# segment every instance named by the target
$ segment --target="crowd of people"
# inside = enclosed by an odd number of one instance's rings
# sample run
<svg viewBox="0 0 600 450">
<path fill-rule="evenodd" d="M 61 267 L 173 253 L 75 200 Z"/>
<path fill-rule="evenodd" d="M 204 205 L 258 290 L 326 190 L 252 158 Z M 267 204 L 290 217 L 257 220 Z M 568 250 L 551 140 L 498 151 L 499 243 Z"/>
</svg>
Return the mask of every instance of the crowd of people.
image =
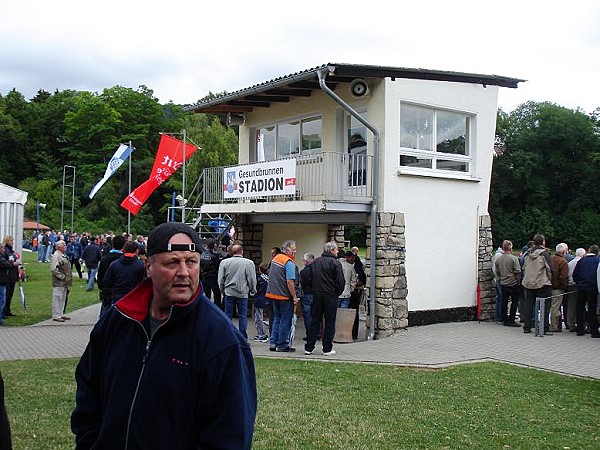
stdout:
<svg viewBox="0 0 600 450">
<path fill-rule="evenodd" d="M 517 315 L 525 333 L 531 333 L 535 323 L 538 327 L 538 334 L 550 335 L 567 330 L 581 336 L 589 333 L 592 338 L 600 338 L 598 302 L 600 291 L 600 248 L 595 244 L 586 249 L 578 247 L 573 255 L 566 243 L 558 243 L 553 254 L 547 247 L 544 235 L 538 234 L 522 249 L 518 256 L 514 254 L 512 241 L 506 240 L 497 250 L 492 260 L 492 267 L 496 283 L 496 320 L 505 326 L 519 327 Z"/>
<path fill-rule="evenodd" d="M 295 330 L 295 318 L 301 314 L 303 318 L 306 334 L 305 354 L 312 354 L 317 339 L 322 341 L 324 355 L 335 355 L 333 345 L 337 308 L 351 308 L 356 310 L 352 333 L 353 340 L 358 340 L 359 320 L 359 309 L 366 281 L 366 275 L 356 247 L 348 251 L 340 250 L 336 242 L 326 242 L 322 256 L 316 257 L 310 253 L 304 254 L 302 271 L 296 264 L 296 241 L 288 240 L 279 247 L 272 247 L 270 259 L 258 265 L 258 273 L 255 263 L 243 256 L 243 246 L 235 242 L 228 246 L 226 254 L 221 254 L 215 242 L 209 241 L 200 258 L 202 282 L 205 294 L 231 318 L 238 317 L 239 331 L 247 338 L 247 314 L 249 301 L 252 301 L 256 334 L 253 341 L 269 344 L 269 350 L 277 352 L 295 352 L 293 345 Z M 264 326 L 268 316 L 268 329 Z"/>
</svg>

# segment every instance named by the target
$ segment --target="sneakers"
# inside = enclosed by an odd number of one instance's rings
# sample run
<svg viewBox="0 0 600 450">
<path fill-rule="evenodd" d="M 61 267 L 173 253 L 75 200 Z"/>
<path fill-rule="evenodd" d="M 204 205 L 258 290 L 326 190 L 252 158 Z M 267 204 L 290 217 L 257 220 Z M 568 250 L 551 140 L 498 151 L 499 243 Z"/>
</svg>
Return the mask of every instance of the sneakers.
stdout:
<svg viewBox="0 0 600 450">
<path fill-rule="evenodd" d="M 310 355 L 314 352 L 312 351 L 310 351 L 306 350 L 304 352 L 305 355 Z"/>
<path fill-rule="evenodd" d="M 323 355 L 325 356 L 329 356 L 334 355 L 336 354 L 336 350 L 335 349 L 331 349 L 331 350 L 327 352 L 323 351 Z"/>
<path fill-rule="evenodd" d="M 257 335 L 255 336 L 254 337 L 254 341 L 257 342 L 265 343 L 269 342 L 269 340 L 268 336 L 264 335 Z"/>
<path fill-rule="evenodd" d="M 295 348 L 291 347 L 287 346 L 289 347 L 281 348 L 276 348 L 276 352 L 295 352 L 296 350 Z"/>
<path fill-rule="evenodd" d="M 66 320 L 61 317 L 56 317 L 58 318 L 54 318 L 51 320 L 58 322 L 66 322 L 64 321 Z"/>
</svg>

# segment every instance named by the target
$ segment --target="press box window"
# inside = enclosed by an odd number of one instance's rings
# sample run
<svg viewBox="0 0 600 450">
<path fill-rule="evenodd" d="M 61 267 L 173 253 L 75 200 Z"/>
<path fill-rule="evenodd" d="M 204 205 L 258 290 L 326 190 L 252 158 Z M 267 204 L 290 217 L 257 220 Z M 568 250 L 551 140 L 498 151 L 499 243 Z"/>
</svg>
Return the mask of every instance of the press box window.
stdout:
<svg viewBox="0 0 600 450">
<path fill-rule="evenodd" d="M 472 120 L 471 116 L 463 113 L 443 110 L 408 104 L 401 104 L 400 131 L 400 153 L 399 162 L 401 167 L 411 168 L 432 172 L 459 173 L 466 174 L 470 173 L 472 160 L 470 145 L 470 129 Z"/>
</svg>

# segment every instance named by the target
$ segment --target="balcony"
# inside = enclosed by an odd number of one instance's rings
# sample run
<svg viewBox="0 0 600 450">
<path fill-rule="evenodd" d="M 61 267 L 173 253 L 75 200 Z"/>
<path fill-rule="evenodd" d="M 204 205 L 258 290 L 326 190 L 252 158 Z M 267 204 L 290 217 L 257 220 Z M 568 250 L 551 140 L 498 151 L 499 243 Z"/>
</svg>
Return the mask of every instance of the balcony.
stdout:
<svg viewBox="0 0 600 450">
<path fill-rule="evenodd" d="M 203 176 L 202 213 L 240 213 L 261 212 L 266 213 L 283 212 L 352 211 L 368 212 L 372 199 L 371 194 L 372 156 L 364 154 L 346 154 L 330 152 L 313 153 L 288 159 L 295 162 L 295 193 L 287 195 L 242 196 L 237 198 L 226 198 L 224 194 L 224 171 L 229 167 L 213 167 L 204 169 Z M 256 166 L 255 162 L 246 166 Z"/>
</svg>

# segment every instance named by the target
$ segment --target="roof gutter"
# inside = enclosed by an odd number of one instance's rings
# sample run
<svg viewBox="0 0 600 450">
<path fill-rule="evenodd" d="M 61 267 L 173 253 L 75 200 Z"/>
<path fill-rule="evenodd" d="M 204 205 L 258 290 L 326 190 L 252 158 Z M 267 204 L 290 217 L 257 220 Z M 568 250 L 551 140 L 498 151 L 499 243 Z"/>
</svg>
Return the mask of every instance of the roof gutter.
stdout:
<svg viewBox="0 0 600 450">
<path fill-rule="evenodd" d="M 368 336 L 368 340 L 373 340 L 375 336 L 375 290 L 376 272 L 375 268 L 376 254 L 376 237 L 377 215 L 378 184 L 379 160 L 379 150 L 380 134 L 376 127 L 371 124 L 347 103 L 336 94 L 324 83 L 328 72 L 332 71 L 336 68 L 332 67 L 329 69 L 322 69 L 317 72 L 320 86 L 323 91 L 373 133 L 374 137 L 373 152 L 374 150 L 372 185 L 372 196 L 370 224 L 371 229 L 370 238 L 370 275 L 369 298 L 370 332 Z"/>
</svg>

